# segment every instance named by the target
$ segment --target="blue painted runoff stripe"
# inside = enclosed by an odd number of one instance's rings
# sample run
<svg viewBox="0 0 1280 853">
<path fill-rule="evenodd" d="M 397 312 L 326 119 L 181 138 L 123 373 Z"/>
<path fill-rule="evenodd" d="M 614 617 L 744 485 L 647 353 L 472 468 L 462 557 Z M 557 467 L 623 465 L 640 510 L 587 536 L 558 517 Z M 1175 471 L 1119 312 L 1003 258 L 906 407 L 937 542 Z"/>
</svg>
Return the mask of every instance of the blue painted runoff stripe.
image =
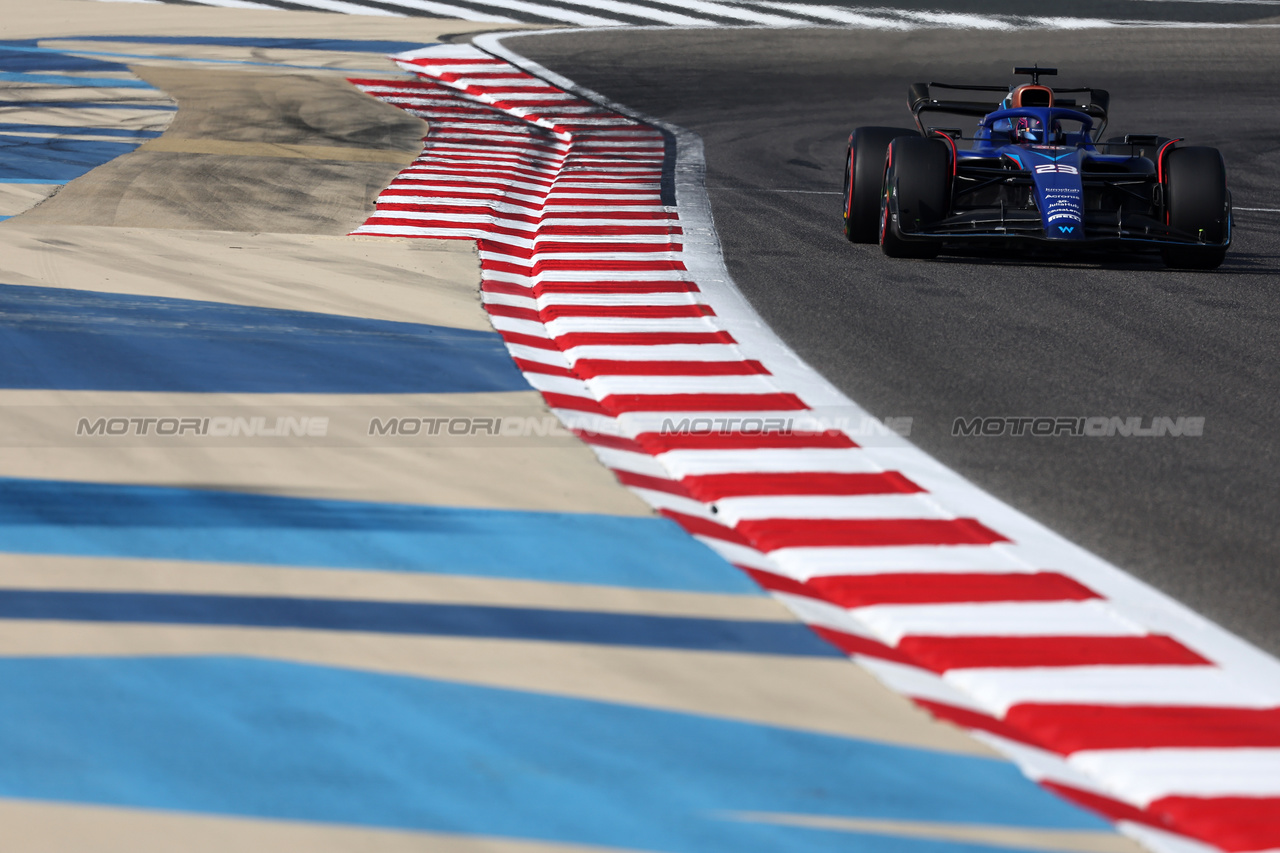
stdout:
<svg viewBox="0 0 1280 853">
<path fill-rule="evenodd" d="M 46 41 L 100 42 L 169 45 L 194 45 L 303 50 L 381 53 L 387 54 L 400 53 L 432 46 L 437 43 L 377 40 L 248 37 L 194 36 L 93 35 L 89 36 L 70 36 L 41 40 Z"/>
<path fill-rule="evenodd" d="M 312 65 L 231 59 L 196 57 L 165 57 L 165 62 L 180 62 L 197 63 L 307 69 L 333 71 L 333 67 L 324 65 Z M 79 50 L 75 52 L 82 58 L 103 57 L 119 60 L 130 60 L 139 59 L 150 60 L 156 58 L 154 54 L 136 54 L 102 51 L 87 51 Z M 374 74 L 385 74 L 389 69 L 366 69 L 344 68 L 344 73 L 356 72 Z M 42 51 L 42 48 L 13 48 L 10 52 L 19 52 L 23 50 Z M 0 68 L 4 64 L 0 62 Z"/>
<path fill-rule="evenodd" d="M 124 102 L 116 101 L 109 102 L 105 101 L 92 102 L 80 101 L 52 101 L 0 101 L 0 107 L 25 108 L 89 109 L 119 109 L 142 110 L 177 111 L 177 106 L 164 104 Z"/>
<path fill-rule="evenodd" d="M 0 70 L 12 72 L 24 72 L 59 71 L 63 72 L 106 71 L 128 72 L 128 68 L 125 64 L 106 61 L 93 57 L 79 56 L 39 47 L 36 39 L 0 41 Z"/>
<path fill-rule="evenodd" d="M 436 573 L 692 591 L 763 595 L 752 581 L 666 518 L 388 504 L 286 497 L 205 490 L 9 478 L 0 478 L 0 552 L 162 559 Z"/>
<path fill-rule="evenodd" d="M 0 178 L 9 183 L 44 183 L 55 184 L 66 183 L 90 171 L 103 163 L 137 148 L 140 143 L 86 140 L 65 137 L 21 136 L 0 134 Z M 5 321 L 0 316 L 0 325 Z"/>
<path fill-rule="evenodd" d="M 455 328 L 191 300 L 0 284 L 0 388 L 125 391 L 378 394 L 385 393 L 444 393 L 530 390 L 530 386 L 512 361 L 498 333 Z"/>
<path fill-rule="evenodd" d="M 392 675 L 245 658 L 70 658 L 0 659 L 0 796 L 180 811 L 480 835 L 672 853 L 779 853 L 993 853 L 1011 848 L 738 822 L 730 812 L 765 812 L 1056 829 L 1106 830 L 1106 823 L 1040 789 L 1009 763 L 676 712 Z"/>
<path fill-rule="evenodd" d="M 35 134 L 59 134 L 105 136 L 146 139 L 160 137 L 164 131 L 136 130 L 125 128 L 71 125 L 53 125 L 0 122 L 0 133 Z"/>
<path fill-rule="evenodd" d="M 80 77 L 69 75 L 39 74 L 0 71 L 0 81 L 76 87 L 97 87 L 154 89 L 150 84 L 142 80 L 134 78 Z"/>
<path fill-rule="evenodd" d="M 493 606 L 252 596 L 41 590 L 0 590 L 0 619 L 14 619 L 279 628 L 518 640 L 812 657 L 844 657 L 843 653 L 821 640 L 802 623 L 722 619 Z"/>
</svg>

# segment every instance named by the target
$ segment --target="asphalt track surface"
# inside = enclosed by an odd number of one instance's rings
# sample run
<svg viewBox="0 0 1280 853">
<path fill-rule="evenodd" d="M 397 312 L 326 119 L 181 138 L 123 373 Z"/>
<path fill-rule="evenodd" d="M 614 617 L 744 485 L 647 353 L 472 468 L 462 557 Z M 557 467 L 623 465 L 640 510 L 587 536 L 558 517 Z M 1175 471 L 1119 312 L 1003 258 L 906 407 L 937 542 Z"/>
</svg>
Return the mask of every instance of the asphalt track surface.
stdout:
<svg viewBox="0 0 1280 853">
<path fill-rule="evenodd" d="M 562 33 L 507 40 L 508 46 L 578 83 L 636 110 L 695 131 L 706 142 L 707 184 L 730 273 L 766 322 L 814 367 L 877 417 L 912 417 L 911 441 L 986 490 L 1269 651 L 1280 652 L 1280 535 L 1280 441 L 1280 233 L 1280 117 L 1275 110 L 1280 67 L 1276 29 L 1146 29 L 1075 32 L 747 30 Z M 904 95 L 913 80 L 1007 83 L 1011 66 L 1036 62 L 1061 68 L 1060 84 L 1101 86 L 1112 91 L 1111 133 L 1157 132 L 1222 149 L 1237 210 L 1235 243 L 1222 268 L 1213 273 L 1167 272 L 1156 260 L 1124 259 L 1070 263 L 998 258 L 886 259 L 875 246 L 849 245 L 842 236 L 840 188 L 847 135 L 857 125 L 910 125 Z M 951 437 L 954 419 L 977 416 L 1204 416 L 1201 438 Z"/>
</svg>

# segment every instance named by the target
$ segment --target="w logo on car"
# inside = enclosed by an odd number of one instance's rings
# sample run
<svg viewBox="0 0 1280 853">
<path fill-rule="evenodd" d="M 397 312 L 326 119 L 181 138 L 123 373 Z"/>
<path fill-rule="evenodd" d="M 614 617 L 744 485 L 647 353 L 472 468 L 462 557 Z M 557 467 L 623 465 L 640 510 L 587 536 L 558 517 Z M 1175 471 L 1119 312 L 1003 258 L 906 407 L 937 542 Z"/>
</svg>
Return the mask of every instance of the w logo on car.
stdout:
<svg viewBox="0 0 1280 853">
<path fill-rule="evenodd" d="M 1061 233 L 1072 233 L 1074 230 L 1074 226 L 1058 226 Z"/>
</svg>

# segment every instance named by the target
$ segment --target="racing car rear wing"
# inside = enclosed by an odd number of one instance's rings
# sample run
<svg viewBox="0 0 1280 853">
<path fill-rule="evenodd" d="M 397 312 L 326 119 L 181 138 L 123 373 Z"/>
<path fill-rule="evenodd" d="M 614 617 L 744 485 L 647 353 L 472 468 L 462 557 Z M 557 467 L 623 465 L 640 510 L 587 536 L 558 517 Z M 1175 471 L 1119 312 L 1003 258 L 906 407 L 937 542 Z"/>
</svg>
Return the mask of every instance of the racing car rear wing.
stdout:
<svg viewBox="0 0 1280 853">
<path fill-rule="evenodd" d="M 931 112 L 982 117 L 1001 108 L 1003 97 L 1013 89 L 1009 86 L 990 86 L 931 82 L 910 84 L 908 102 L 918 127 L 927 135 L 928 131 L 921 119 L 922 113 Z M 1110 94 L 1105 90 L 1082 87 L 1070 88 L 1053 88 L 1054 105 L 1078 110 L 1099 121 L 1098 136 L 1106 125 Z M 1001 97 L 991 101 L 956 100 L 936 97 L 935 89 L 968 92 L 984 92 L 999 93 Z M 1059 95 L 1088 93 L 1084 103 L 1080 103 L 1078 99 Z"/>
</svg>

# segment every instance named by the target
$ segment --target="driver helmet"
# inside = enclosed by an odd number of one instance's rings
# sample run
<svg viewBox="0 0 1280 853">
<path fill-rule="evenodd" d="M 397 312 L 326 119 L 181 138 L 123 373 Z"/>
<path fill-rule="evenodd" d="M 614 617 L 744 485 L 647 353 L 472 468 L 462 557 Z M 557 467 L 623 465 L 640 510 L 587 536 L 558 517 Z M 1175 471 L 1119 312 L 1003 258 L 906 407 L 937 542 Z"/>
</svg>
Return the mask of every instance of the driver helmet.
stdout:
<svg viewBox="0 0 1280 853">
<path fill-rule="evenodd" d="M 1036 119 L 1025 117 L 1019 117 L 1014 121 L 1013 128 L 1014 139 L 1021 143 L 1042 143 L 1041 123 Z"/>
<path fill-rule="evenodd" d="M 1033 118 L 1021 117 L 1013 121 L 1013 133 L 1015 141 L 1026 143 L 1059 144 L 1064 137 L 1060 121 L 1054 120 L 1050 127 L 1050 132 L 1047 137 L 1043 134 L 1041 121 Z"/>
</svg>

